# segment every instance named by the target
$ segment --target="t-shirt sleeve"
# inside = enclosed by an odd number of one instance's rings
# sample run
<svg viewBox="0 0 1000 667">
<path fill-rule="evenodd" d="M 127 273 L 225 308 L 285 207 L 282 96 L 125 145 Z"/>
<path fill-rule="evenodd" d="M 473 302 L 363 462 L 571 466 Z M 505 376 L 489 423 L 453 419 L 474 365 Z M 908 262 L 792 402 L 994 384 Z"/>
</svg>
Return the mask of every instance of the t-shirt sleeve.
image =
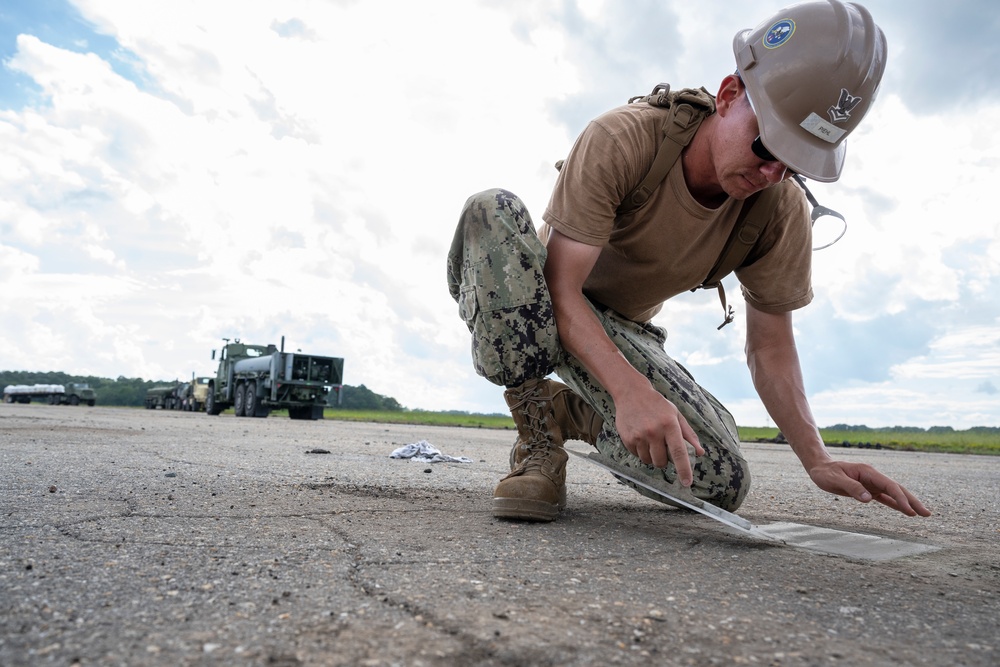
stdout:
<svg viewBox="0 0 1000 667">
<path fill-rule="evenodd" d="M 790 180 L 780 185 L 782 192 L 772 220 L 751 255 L 758 258 L 735 271 L 745 300 L 758 310 L 775 314 L 787 312 L 803 307 L 813 300 L 811 281 L 812 233 L 808 204 L 803 191 Z"/>
<path fill-rule="evenodd" d="M 596 246 L 603 246 L 610 236 L 615 222 L 616 212 L 624 198 L 642 178 L 641 166 L 649 167 L 654 154 L 645 155 L 648 151 L 648 141 L 644 141 L 642 135 L 644 128 L 636 125 L 623 125 L 619 116 L 613 111 L 591 122 L 578 138 L 564 162 L 543 217 L 550 227 L 579 242 Z"/>
</svg>

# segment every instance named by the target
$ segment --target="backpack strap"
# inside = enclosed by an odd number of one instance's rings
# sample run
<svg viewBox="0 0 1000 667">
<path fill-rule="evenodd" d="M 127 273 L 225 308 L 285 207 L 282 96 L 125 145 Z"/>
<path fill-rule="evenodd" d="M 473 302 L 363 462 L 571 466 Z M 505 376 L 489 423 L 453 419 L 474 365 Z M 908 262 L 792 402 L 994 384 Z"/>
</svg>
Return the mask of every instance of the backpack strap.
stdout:
<svg viewBox="0 0 1000 667">
<path fill-rule="evenodd" d="M 704 88 L 696 89 L 687 89 L 671 92 L 669 84 L 659 83 L 649 95 L 630 98 L 628 103 L 645 102 L 653 106 L 668 108 L 669 112 L 662 128 L 663 138 L 654 158 L 652 165 L 643 179 L 623 200 L 616 212 L 620 215 L 630 213 L 640 209 L 666 177 L 683 150 L 690 142 L 704 118 L 714 112 L 715 108 L 714 98 Z"/>
<path fill-rule="evenodd" d="M 649 95 L 630 98 L 628 103 L 643 102 L 670 110 L 662 129 L 663 138 L 649 170 L 644 178 L 623 200 L 617 211 L 619 215 L 633 212 L 641 207 L 663 181 L 685 148 L 690 142 L 704 118 L 715 111 L 715 98 L 705 89 L 687 89 L 671 92 L 669 84 L 661 83 L 654 87 Z M 772 216 L 778 200 L 776 189 L 770 188 L 753 195 L 744 202 L 733 229 L 721 255 L 698 289 L 714 288 L 718 290 L 724 313 L 724 320 L 718 329 L 734 321 L 734 310 L 728 305 L 722 279 L 743 264 Z"/>
<path fill-rule="evenodd" d="M 653 106 L 668 108 L 669 112 L 662 128 L 663 138 L 649 170 L 643 179 L 623 200 L 617 210 L 618 216 L 639 210 L 663 181 L 694 135 L 703 119 L 715 111 L 715 99 L 705 88 L 671 91 L 669 84 L 659 83 L 648 95 L 629 98 L 628 103 L 645 102 Z M 734 312 L 727 302 L 721 279 L 742 265 L 772 215 L 778 200 L 776 188 L 770 188 L 748 198 L 744 203 L 722 254 L 702 284 L 690 290 L 718 288 L 725 318 L 719 329 L 734 321 Z M 558 160 L 555 165 L 557 170 L 561 170 L 564 160 Z"/>
<path fill-rule="evenodd" d="M 691 290 L 717 288 L 724 312 L 724 322 L 716 329 L 720 329 L 734 320 L 734 311 L 727 303 L 722 279 L 737 268 L 741 267 L 772 216 L 778 201 L 778 189 L 773 187 L 751 195 L 743 204 L 733 229 L 719 258 L 701 285 Z"/>
</svg>

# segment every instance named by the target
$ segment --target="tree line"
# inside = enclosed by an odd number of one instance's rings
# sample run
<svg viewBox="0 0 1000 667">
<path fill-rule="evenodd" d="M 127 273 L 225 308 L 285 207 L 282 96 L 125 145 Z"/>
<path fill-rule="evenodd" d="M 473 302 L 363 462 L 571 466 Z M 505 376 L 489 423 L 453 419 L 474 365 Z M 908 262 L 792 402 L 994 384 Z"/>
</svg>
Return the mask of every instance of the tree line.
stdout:
<svg viewBox="0 0 1000 667">
<path fill-rule="evenodd" d="M 95 390 L 96 404 L 107 406 L 126 406 L 137 407 L 144 406 L 147 392 L 152 387 L 173 386 L 187 379 L 163 380 L 145 380 L 141 378 L 128 378 L 121 376 L 115 379 L 87 376 L 72 375 L 62 372 L 0 371 L 0 387 L 11 385 L 19 385 L 85 383 Z M 394 398 L 375 393 L 363 385 L 357 386 L 343 385 L 339 402 L 335 393 L 331 393 L 331 409 L 387 411 L 402 411 L 406 409 Z"/>
<path fill-rule="evenodd" d="M 954 428 L 949 426 L 933 426 L 926 428 L 911 426 L 898 426 L 874 428 L 863 425 L 836 424 L 825 428 L 825 430 L 864 433 L 868 432 L 889 433 L 917 433 L 944 434 L 957 432 Z M 977 434 L 1000 434 L 1000 427 L 976 426 L 961 431 L 962 433 Z"/>
</svg>

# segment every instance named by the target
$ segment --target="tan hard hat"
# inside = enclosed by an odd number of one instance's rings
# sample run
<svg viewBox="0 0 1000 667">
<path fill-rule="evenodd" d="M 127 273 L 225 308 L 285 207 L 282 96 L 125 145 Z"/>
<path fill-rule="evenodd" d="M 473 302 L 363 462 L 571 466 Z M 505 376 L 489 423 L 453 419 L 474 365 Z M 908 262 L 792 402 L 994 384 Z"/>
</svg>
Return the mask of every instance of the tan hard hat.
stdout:
<svg viewBox="0 0 1000 667">
<path fill-rule="evenodd" d="M 782 10 L 753 29 L 742 30 L 734 37 L 734 51 L 738 69 L 759 122 L 761 140 L 771 153 L 792 170 L 816 181 L 829 182 L 839 179 L 846 152 L 845 139 L 868 112 L 876 97 L 886 63 L 887 47 L 884 34 L 863 6 L 838 0 L 819 0 L 793 5 Z"/>
</svg>

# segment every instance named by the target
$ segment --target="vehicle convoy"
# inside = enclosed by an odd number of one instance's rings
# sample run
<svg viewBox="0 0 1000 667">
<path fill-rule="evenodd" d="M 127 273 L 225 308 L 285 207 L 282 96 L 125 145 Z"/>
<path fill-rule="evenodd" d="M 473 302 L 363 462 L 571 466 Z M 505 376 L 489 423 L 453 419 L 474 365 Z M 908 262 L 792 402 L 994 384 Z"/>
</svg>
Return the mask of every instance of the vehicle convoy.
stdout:
<svg viewBox="0 0 1000 667">
<path fill-rule="evenodd" d="M 192 377 L 192 381 L 188 382 L 177 382 L 170 384 L 154 386 L 148 389 L 144 406 L 148 409 L 180 410 L 185 411 L 204 411 L 209 388 L 212 378 L 208 377 Z"/>
<path fill-rule="evenodd" d="M 243 344 L 238 338 L 230 343 L 228 338 L 221 351 L 216 377 L 211 380 L 206 400 L 206 413 L 216 415 L 233 406 L 236 416 L 267 417 L 272 409 L 287 409 L 291 419 L 304 420 L 321 420 L 330 392 L 341 392 L 344 359 L 299 353 L 285 353 L 283 336 L 280 349 L 272 344 L 265 346 Z M 212 360 L 217 354 L 212 350 Z"/>
<path fill-rule="evenodd" d="M 160 385 L 149 388 L 145 399 L 145 405 L 146 409 L 180 410 L 183 404 L 183 395 L 186 391 L 186 383 L 175 383 L 174 384 Z"/>
<path fill-rule="evenodd" d="M 66 404 L 75 406 L 82 403 L 93 407 L 96 402 L 96 392 L 85 383 L 68 383 L 64 385 L 53 384 L 11 385 L 4 387 L 3 394 L 4 403 L 30 403 L 33 399 L 53 405 Z"/>
</svg>

